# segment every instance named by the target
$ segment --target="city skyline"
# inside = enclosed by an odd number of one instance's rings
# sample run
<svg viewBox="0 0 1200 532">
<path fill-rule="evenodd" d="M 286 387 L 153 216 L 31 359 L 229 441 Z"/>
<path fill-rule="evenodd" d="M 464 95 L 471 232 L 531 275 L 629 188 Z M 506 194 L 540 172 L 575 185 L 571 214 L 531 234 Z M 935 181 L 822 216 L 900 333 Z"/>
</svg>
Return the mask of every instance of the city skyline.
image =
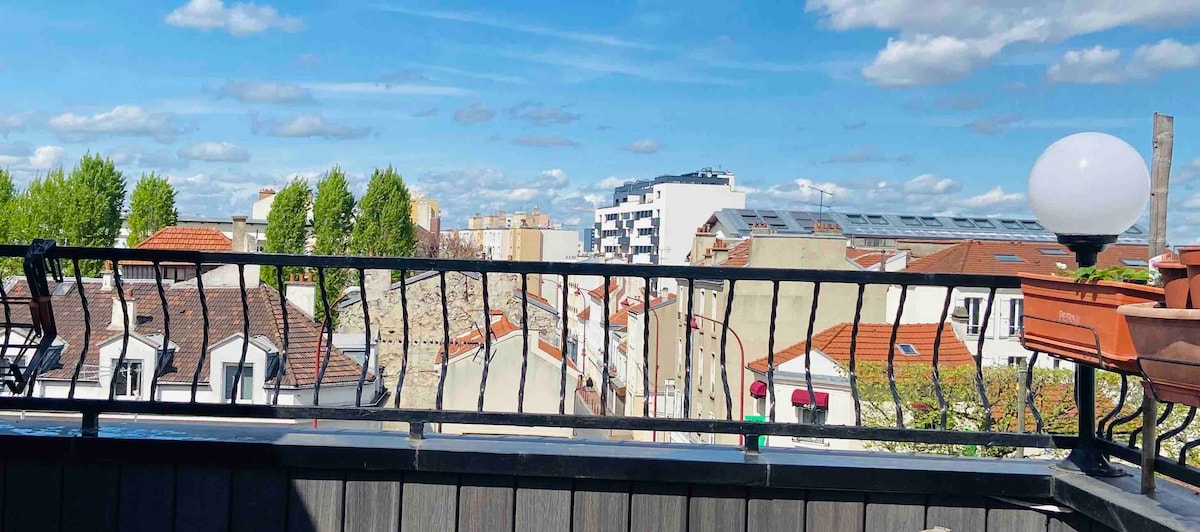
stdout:
<svg viewBox="0 0 1200 532">
<path fill-rule="evenodd" d="M 881 7 L 865 0 L 746 6 L 700 3 L 685 10 L 651 1 L 566 8 L 532 1 L 503 11 L 484 4 L 275 2 L 262 4 L 176 0 L 147 5 L 59 6 L 14 3 L 0 8 L 0 18 L 8 22 L 0 73 L 7 82 L 0 118 L 0 164 L 15 172 L 19 184 L 58 165 L 70 166 L 88 151 L 112 157 L 132 182 L 143 170 L 166 174 L 178 190 L 181 214 L 221 216 L 245 212 L 261 187 L 281 185 L 293 175 L 313 179 L 336 163 L 344 167 L 360 195 L 372 168 L 394 164 L 412 188 L 439 200 L 446 220 L 462 220 L 476 212 L 525 210 L 535 205 L 570 226 L 587 228 L 591 217 L 576 211 L 610 203 L 612 187 L 627 181 L 716 167 L 735 171 L 751 208 L 815 209 L 817 188 L 835 192 L 834 208 L 843 211 L 986 215 L 1027 213 L 1024 182 L 1038 153 L 1057 138 L 1082 130 L 1101 130 L 1124 138 L 1149 159 L 1151 115 L 1156 110 L 1177 116 L 1169 230 L 1172 244 L 1191 243 L 1200 232 L 1200 197 L 1193 188 L 1200 152 L 1185 111 L 1200 59 L 1200 37 L 1191 25 L 1200 15 L 1195 1 L 1113 7 L 1098 1 L 1075 12 L 1052 4 L 1022 10 L 955 1 L 925 15 L 905 1 Z"/>
</svg>

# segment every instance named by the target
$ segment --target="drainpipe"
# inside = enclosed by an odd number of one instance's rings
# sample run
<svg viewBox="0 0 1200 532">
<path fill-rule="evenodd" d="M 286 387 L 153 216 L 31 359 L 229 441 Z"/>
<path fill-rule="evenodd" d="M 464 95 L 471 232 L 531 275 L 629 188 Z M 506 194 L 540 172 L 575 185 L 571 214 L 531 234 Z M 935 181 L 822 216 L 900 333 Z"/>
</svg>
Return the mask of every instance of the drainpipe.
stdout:
<svg viewBox="0 0 1200 532">
<path fill-rule="evenodd" d="M 744 420 L 745 387 L 744 386 L 745 377 L 744 346 L 739 336 L 734 329 L 719 321 L 703 316 L 695 315 L 694 317 L 704 320 L 726 327 L 733 336 L 738 345 L 740 358 L 739 367 L 739 421 Z"/>
</svg>

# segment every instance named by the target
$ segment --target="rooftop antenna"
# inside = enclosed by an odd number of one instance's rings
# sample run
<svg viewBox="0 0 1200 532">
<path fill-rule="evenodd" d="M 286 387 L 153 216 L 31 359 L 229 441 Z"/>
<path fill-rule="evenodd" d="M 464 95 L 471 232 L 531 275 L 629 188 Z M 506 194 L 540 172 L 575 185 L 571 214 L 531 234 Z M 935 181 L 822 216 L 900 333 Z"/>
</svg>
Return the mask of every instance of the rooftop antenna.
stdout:
<svg viewBox="0 0 1200 532">
<path fill-rule="evenodd" d="M 824 199 L 826 195 L 830 197 L 831 203 L 835 195 L 831 192 L 809 185 L 805 185 L 807 189 L 815 191 L 819 193 L 819 221 L 824 222 L 824 212 L 825 204 Z"/>
</svg>

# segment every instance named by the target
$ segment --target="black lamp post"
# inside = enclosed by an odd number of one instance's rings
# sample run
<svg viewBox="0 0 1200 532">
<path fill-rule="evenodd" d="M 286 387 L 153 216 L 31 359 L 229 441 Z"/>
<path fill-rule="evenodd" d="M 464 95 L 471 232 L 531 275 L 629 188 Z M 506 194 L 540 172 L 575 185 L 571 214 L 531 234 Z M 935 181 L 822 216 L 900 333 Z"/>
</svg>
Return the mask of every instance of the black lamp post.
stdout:
<svg viewBox="0 0 1200 532">
<path fill-rule="evenodd" d="M 1079 268 L 1095 266 L 1100 252 L 1141 217 L 1149 197 L 1150 183 L 1148 170 L 1143 159 L 1133 147 L 1118 138 L 1103 133 L 1080 133 L 1063 138 L 1049 146 L 1036 161 L 1029 179 L 1029 201 L 1034 212 L 1045 228 L 1056 233 L 1058 241 L 1075 253 Z M 1095 367 L 1076 362 L 1076 401 L 1078 412 L 1078 444 L 1058 467 L 1095 476 L 1121 476 L 1124 472 L 1111 466 L 1097 444 L 1095 401 Z"/>
</svg>

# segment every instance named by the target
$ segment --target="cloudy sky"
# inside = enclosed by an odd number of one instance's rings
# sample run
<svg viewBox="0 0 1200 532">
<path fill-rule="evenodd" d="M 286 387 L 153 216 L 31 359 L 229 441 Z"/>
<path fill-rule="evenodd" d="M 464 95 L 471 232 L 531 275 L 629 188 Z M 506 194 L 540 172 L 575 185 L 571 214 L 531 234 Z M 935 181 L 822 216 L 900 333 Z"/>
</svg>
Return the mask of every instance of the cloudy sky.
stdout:
<svg viewBox="0 0 1200 532">
<path fill-rule="evenodd" d="M 1200 0 L 821 0 L 769 2 L 520 2 L 503 9 L 492 2 L 266 0 L 262 3 L 175 0 L 81 3 L 5 2 L 0 12 L 0 162 L 24 180 L 91 151 L 109 155 L 131 178 L 149 170 L 167 174 L 180 192 L 181 212 L 216 216 L 247 212 L 259 187 L 280 185 L 292 176 L 315 177 L 335 163 L 347 169 L 360 193 L 372 168 L 393 164 L 414 188 L 443 202 L 446 226 L 462 225 L 472 212 L 539 206 L 572 225 L 622 181 L 713 166 L 735 171 L 752 207 L 808 209 L 817 198 L 809 185 L 833 192 L 835 209 L 917 213 L 1024 214 L 1027 172 L 1042 149 L 1062 135 L 1094 129 L 1123 137 L 1149 158 L 1152 112 L 1161 111 L 1177 117 L 1171 224 L 1174 244 L 1200 237 L 1200 196 L 1190 179 L 1199 174 Z"/>
</svg>

